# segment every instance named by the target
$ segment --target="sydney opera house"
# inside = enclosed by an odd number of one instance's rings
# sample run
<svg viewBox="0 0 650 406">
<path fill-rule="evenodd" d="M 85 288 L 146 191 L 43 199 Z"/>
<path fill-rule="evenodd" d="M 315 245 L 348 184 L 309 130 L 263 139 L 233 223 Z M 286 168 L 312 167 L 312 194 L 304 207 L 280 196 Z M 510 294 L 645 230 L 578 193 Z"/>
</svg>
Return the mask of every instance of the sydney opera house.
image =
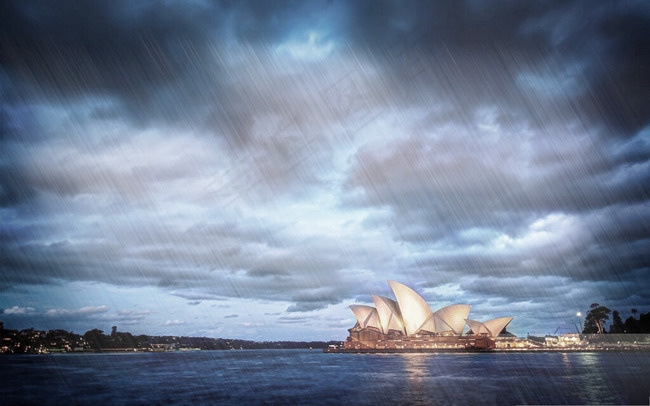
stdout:
<svg viewBox="0 0 650 406">
<path fill-rule="evenodd" d="M 406 285 L 393 281 L 388 281 L 396 299 L 372 295 L 375 306 L 357 305 L 349 305 L 357 320 L 356 324 L 349 330 L 350 334 L 342 349 L 350 351 L 396 351 L 483 350 L 494 349 L 496 339 L 513 319 L 512 317 L 503 317 L 483 322 L 469 319 L 471 305 L 455 304 L 433 311 L 423 298 Z M 465 326 L 469 329 L 464 334 Z"/>
</svg>

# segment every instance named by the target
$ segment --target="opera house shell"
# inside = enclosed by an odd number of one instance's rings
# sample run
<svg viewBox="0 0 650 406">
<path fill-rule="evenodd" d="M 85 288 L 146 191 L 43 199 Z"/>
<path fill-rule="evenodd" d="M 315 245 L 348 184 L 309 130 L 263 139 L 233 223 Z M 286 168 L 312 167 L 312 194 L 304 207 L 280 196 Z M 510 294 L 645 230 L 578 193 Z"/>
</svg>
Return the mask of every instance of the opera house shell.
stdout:
<svg viewBox="0 0 650 406">
<path fill-rule="evenodd" d="M 350 335 L 344 345 L 346 350 L 442 350 L 465 350 L 469 349 L 486 350 L 493 349 L 495 340 L 512 320 L 512 317 L 503 317 L 483 322 L 476 321 L 468 318 L 472 306 L 465 304 L 455 304 L 433 311 L 424 299 L 412 289 L 405 285 L 394 281 L 388 281 L 396 300 L 381 296 L 371 295 L 375 306 L 359 305 L 349 305 L 357 320 L 356 324 L 349 330 Z M 463 335 L 466 324 L 470 329 Z"/>
</svg>

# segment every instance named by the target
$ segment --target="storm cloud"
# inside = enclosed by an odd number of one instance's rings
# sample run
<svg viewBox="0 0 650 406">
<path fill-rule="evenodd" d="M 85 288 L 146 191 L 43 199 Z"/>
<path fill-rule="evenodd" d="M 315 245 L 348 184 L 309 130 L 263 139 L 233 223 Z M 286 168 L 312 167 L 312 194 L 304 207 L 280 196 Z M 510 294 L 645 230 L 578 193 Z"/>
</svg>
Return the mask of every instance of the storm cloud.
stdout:
<svg viewBox="0 0 650 406">
<path fill-rule="evenodd" d="M 516 316 L 511 328 L 517 333 L 555 329 L 559 323 L 572 332 L 575 315 L 596 301 L 622 311 L 650 306 L 650 119 L 650 8 L 643 2 L 365 2 L 113 2 L 4 1 L 0 15 L 0 239 L 0 304 L 7 327 L 50 325 L 56 320 L 79 329 L 137 323 L 141 333 L 174 332 L 270 339 L 342 338 L 354 320 L 346 305 L 355 302 L 371 303 L 370 293 L 389 295 L 386 278 L 414 286 L 435 308 L 453 302 L 471 303 L 478 317 Z M 300 332 L 285 328 L 301 322 Z"/>
</svg>

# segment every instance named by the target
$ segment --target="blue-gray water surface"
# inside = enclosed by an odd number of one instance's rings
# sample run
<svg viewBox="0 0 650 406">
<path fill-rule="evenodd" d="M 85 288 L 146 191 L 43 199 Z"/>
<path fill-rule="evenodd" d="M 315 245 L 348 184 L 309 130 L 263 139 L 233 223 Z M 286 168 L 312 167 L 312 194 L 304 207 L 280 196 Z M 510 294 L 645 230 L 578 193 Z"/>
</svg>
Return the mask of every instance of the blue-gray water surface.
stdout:
<svg viewBox="0 0 650 406">
<path fill-rule="evenodd" d="M 242 350 L 238 351 L 205 351 L 169 353 L 30 355 L 0 357 L 0 404 L 147 404 L 355 404 L 366 405 L 389 404 L 438 405 L 499 404 L 648 404 L 650 393 L 650 353 L 506 353 L 414 354 L 325 354 L 318 351 L 296 350 Z"/>
</svg>

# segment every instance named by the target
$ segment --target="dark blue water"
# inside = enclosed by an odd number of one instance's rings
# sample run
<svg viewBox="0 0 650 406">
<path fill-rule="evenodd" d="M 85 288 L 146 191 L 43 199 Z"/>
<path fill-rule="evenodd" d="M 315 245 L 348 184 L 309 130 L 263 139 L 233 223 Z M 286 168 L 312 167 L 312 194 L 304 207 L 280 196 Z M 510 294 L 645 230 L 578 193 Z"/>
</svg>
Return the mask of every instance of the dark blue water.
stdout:
<svg viewBox="0 0 650 406">
<path fill-rule="evenodd" d="M 369 405 L 386 404 L 457 405 L 490 404 L 648 404 L 650 393 L 650 353 L 544 353 L 388 354 L 325 354 L 315 351 L 247 350 L 124 354 L 82 354 L 31 356 L 0 356 L 0 404 L 147 404 L 346 404 Z"/>
</svg>

